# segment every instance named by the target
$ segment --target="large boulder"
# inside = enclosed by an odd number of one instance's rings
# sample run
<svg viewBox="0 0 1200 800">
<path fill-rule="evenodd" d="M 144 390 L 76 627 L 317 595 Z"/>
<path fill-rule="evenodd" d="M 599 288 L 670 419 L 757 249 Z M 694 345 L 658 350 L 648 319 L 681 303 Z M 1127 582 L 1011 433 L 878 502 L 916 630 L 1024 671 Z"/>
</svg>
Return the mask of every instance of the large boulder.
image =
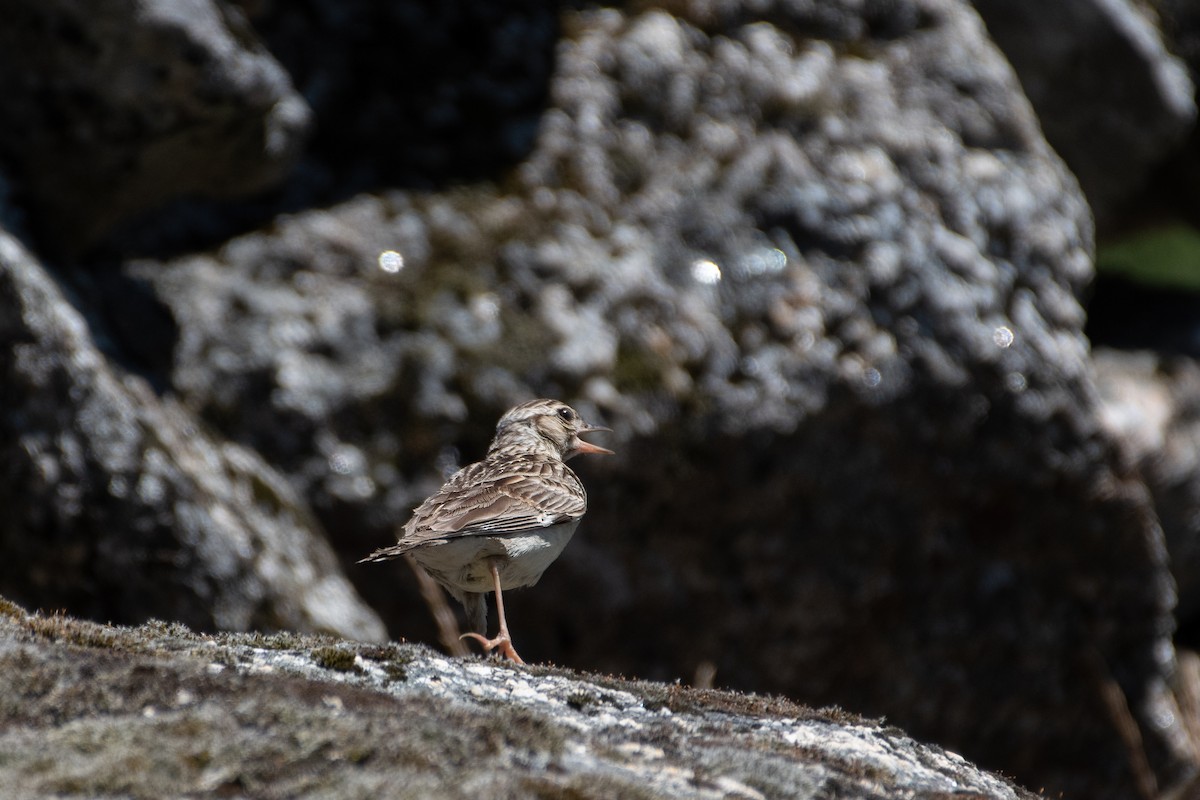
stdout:
<svg viewBox="0 0 1200 800">
<path fill-rule="evenodd" d="M 218 796 L 362 798 L 371 797 L 475 798 L 480 796 L 748 800 L 776 797 L 942 798 L 964 795 L 981 800 L 1033 800 L 1034 795 L 935 746 L 920 744 L 896 729 L 834 709 L 817 711 L 788 701 L 563 671 L 447 660 L 414 645 L 364 646 L 299 635 L 200 637 L 178 624 L 158 623 L 127 630 L 57 617 L 32 616 L 0 598 L 0 751 L 0 793 L 9 798 L 73 795 L 151 797 Z"/>
<path fill-rule="evenodd" d="M 0 584 L 6 594 L 36 608 L 63 609 L 100 619 L 137 623 L 153 616 L 175 620 L 204 629 L 325 631 L 356 639 L 382 639 L 383 626 L 343 576 L 314 519 L 286 481 L 252 451 L 208 433 L 176 400 L 156 396 L 146 381 L 110 362 L 97 348 L 92 330 L 42 264 L 13 237 L 0 229 L 0 463 L 0 551 Z"/>
</svg>

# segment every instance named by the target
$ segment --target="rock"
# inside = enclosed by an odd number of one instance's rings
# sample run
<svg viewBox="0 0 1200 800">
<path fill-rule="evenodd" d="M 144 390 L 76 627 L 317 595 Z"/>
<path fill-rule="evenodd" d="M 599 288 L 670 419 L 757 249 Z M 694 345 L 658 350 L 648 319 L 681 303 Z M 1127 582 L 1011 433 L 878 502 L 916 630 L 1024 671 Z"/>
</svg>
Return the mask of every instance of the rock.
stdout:
<svg viewBox="0 0 1200 800">
<path fill-rule="evenodd" d="M 1193 358 L 1159 355 L 1149 351 L 1133 352 L 1101 348 L 1095 357 L 1104 405 L 1103 419 L 1121 446 L 1124 454 L 1142 472 L 1155 499 L 1155 506 L 1163 527 L 1172 571 L 1178 590 L 1177 620 L 1190 638 L 1200 623 L 1200 399 L 1200 367 Z"/>
<path fill-rule="evenodd" d="M 504 180 L 433 192 L 388 191 L 289 216 L 207 254 L 126 264 L 127 272 L 154 285 L 180 326 L 172 386 L 216 428 L 277 464 L 315 508 L 347 562 L 390 540 L 412 506 L 437 486 L 446 467 L 479 457 L 502 410 L 531 396 L 558 396 L 614 427 L 618 459 L 581 466 L 592 508 L 571 545 L 535 590 L 506 597 L 515 638 L 525 657 L 666 679 L 713 667 L 722 683 L 875 714 L 1053 793 L 1104 798 L 1175 784 L 1195 760 L 1166 679 L 1173 672 L 1171 581 L 1151 495 L 1102 422 L 1079 297 L 1092 276 L 1092 217 L 1071 175 L 1046 144 L 1012 73 L 971 11 L 950 0 L 764 5 L 709 3 L 569 11 L 534 149 Z M 360 590 L 393 621 L 393 635 L 435 638 L 403 568 L 354 568 Z"/>
<path fill-rule="evenodd" d="M 23 603 L 123 622 L 138 622 L 156 614 L 204 629 L 324 631 L 367 641 L 384 638 L 381 623 L 346 580 L 310 513 L 281 476 L 249 450 L 211 436 L 178 401 L 155 396 L 144 381 L 110 364 L 93 343 L 93 332 L 43 267 L 17 240 L 0 230 L 0 393 L 0 506 L 6 510 L 0 523 L 0 587 Z"/>
<path fill-rule="evenodd" d="M 0 155 L 26 193 L 31 223 L 44 247 L 69 254 L 87 250 L 122 222 L 174 199 L 194 194 L 227 198 L 261 190 L 277 182 L 295 161 L 310 124 L 310 109 L 292 87 L 287 74 L 256 40 L 240 14 L 226 4 L 199 0 L 105 0 L 85 7 L 61 0 L 4 0 L 0 5 L 0 118 Z"/>
<path fill-rule="evenodd" d="M 413 644 L 372 646 L 288 634 L 197 636 L 179 624 L 153 623 L 132 630 L 28 614 L 0 598 L 0 666 L 6 677 L 0 689 L 0 792 L 11 798 L 64 794 L 154 796 L 228 794 L 261 797 L 419 796 L 423 797 L 536 796 L 682 798 L 739 798 L 851 796 L 865 798 L 966 796 L 999 800 L 1036 797 L 940 748 L 915 742 L 899 730 L 834 709 L 817 711 L 782 700 L 534 667 L 522 669 L 474 660 L 448 660 Z"/>
<path fill-rule="evenodd" d="M 1200 179 L 1200 126 L 1192 125 L 1187 138 L 1159 169 L 1153 182 L 1130 209 L 1135 221 L 1143 223 L 1168 219 L 1183 219 L 1193 228 L 1200 227 L 1200 202 L 1194 189 Z M 1185 64 L 1193 80 L 1200 71 L 1200 6 L 1189 0 L 1153 0 L 1150 6 L 1157 17 L 1158 25 L 1172 53 Z"/>
<path fill-rule="evenodd" d="M 1166 49 L 1161 31 L 1137 4 L 1126 0 L 1067 0 L 1051 3 L 1016 0 L 972 0 L 991 34 L 1015 68 L 1048 140 L 1076 175 L 1102 227 L 1111 224 L 1148 182 L 1155 170 L 1183 143 L 1196 122 L 1195 87 L 1185 64 Z"/>
</svg>

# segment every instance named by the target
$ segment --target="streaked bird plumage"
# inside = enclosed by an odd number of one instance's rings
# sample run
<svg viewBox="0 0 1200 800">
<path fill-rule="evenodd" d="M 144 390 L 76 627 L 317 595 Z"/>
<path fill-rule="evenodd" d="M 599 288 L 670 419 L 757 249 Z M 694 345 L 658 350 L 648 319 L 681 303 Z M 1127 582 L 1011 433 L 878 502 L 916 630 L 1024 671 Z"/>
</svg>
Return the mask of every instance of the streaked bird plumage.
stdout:
<svg viewBox="0 0 1200 800">
<path fill-rule="evenodd" d="M 463 604 L 475 637 L 489 650 L 498 647 L 507 657 L 520 661 L 509 639 L 501 596 L 503 590 L 534 585 L 566 546 L 587 509 L 587 497 L 583 485 L 565 461 L 577 454 L 613 452 L 581 440 L 578 435 L 607 429 L 586 424 L 573 409 L 558 400 L 541 399 L 523 404 L 508 411 L 498 422 L 496 434 L 483 461 L 462 468 L 415 510 L 396 544 L 376 551 L 362 561 L 384 561 L 411 553 L 419 565 Z M 496 591 L 501 631 L 495 639 L 486 638 L 486 592 Z"/>
</svg>

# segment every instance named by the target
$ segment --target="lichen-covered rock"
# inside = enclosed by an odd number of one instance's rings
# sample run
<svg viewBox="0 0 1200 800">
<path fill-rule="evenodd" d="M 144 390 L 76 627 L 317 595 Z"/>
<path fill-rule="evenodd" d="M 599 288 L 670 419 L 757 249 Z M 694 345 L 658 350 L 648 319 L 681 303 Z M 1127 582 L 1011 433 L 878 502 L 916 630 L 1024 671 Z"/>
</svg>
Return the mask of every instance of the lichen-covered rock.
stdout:
<svg viewBox="0 0 1200 800">
<path fill-rule="evenodd" d="M 382 624 L 348 583 L 310 514 L 283 478 L 248 449 L 211 436 L 178 401 L 155 396 L 145 381 L 110 364 L 97 348 L 86 322 L 38 261 L 11 236 L 0 229 L 0 417 L 0 548 L 0 585 L 8 595 L 47 610 L 66 608 L 96 618 L 135 623 L 156 615 L 206 629 L 288 629 L 330 632 L 366 641 L 383 638 Z"/>
<path fill-rule="evenodd" d="M 261 797 L 516 797 L 760 799 L 777 797 L 942 798 L 958 795 L 990 800 L 1016 800 L 1035 796 L 935 746 L 920 744 L 897 730 L 832 709 L 819 712 L 781 700 L 545 669 L 446 659 L 413 645 L 365 646 L 295 635 L 198 637 L 181 626 L 162 623 L 127 629 L 28 615 L 0 598 L 0 751 L 0 793 L 9 798 L 64 795 L 153 797 L 229 795 Z"/>
</svg>

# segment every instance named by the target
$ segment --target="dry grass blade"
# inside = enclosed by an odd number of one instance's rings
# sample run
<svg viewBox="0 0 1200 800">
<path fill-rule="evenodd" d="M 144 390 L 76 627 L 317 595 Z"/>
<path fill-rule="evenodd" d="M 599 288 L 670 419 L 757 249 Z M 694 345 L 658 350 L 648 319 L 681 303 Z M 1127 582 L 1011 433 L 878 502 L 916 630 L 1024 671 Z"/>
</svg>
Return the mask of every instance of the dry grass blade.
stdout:
<svg viewBox="0 0 1200 800">
<path fill-rule="evenodd" d="M 1154 800 L 1159 794 L 1157 779 L 1150 765 L 1139 726 L 1129 706 L 1125 693 L 1112 675 L 1102 655 L 1093 649 L 1090 654 L 1101 696 L 1111 719 L 1126 748 L 1129 766 L 1141 796 L 1147 800 Z"/>
<path fill-rule="evenodd" d="M 441 587 L 410 556 L 405 556 L 405 560 L 417 579 L 420 592 L 430 610 L 438 630 L 439 641 L 450 655 L 457 657 L 467 657 L 469 650 L 460 638 L 460 629 L 454 611 L 447 602 L 445 593 Z"/>
</svg>

